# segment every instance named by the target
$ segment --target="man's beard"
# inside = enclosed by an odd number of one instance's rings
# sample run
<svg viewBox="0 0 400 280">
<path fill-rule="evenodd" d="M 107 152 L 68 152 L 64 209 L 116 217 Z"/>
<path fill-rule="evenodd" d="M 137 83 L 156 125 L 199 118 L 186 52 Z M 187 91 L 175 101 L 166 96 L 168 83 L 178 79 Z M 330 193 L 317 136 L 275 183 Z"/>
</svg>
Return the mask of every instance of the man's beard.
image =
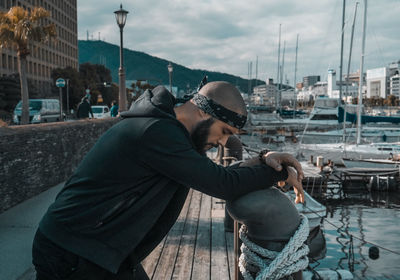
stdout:
<svg viewBox="0 0 400 280">
<path fill-rule="evenodd" d="M 214 118 L 209 118 L 209 119 L 199 122 L 195 127 L 191 135 L 191 138 L 194 144 L 196 151 L 202 155 L 206 155 L 206 149 L 205 151 L 206 146 L 211 145 L 209 146 L 214 146 L 214 144 L 210 143 L 207 142 L 210 131 L 210 128 L 214 122 Z"/>
</svg>

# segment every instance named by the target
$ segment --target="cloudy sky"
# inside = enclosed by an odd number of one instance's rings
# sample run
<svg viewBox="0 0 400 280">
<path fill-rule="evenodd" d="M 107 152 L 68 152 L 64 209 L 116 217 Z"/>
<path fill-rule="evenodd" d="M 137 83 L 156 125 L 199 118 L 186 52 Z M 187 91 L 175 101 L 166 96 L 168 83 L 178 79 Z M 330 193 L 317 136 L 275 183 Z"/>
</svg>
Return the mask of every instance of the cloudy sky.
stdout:
<svg viewBox="0 0 400 280">
<path fill-rule="evenodd" d="M 279 23 L 282 25 L 282 56 L 284 40 L 286 43 L 284 72 L 291 85 L 293 83 L 296 39 L 299 33 L 299 43 L 297 81 L 301 81 L 304 75 L 321 75 L 322 80 L 326 79 L 327 69 L 332 68 L 338 71 L 340 60 L 340 40 L 341 34 L 342 0 L 309 0 L 305 1 L 291 0 L 255 0 L 249 1 L 229 0 L 167 0 L 140 0 L 130 1 L 122 0 L 123 6 L 129 13 L 124 32 L 124 46 L 130 49 L 145 52 L 151 55 L 166 59 L 190 68 L 211 70 L 228 73 L 248 78 L 248 62 L 253 61 L 253 78 L 256 73 L 256 59 L 258 55 L 258 78 L 265 80 L 266 76 L 276 79 L 277 71 Z M 381 0 L 379 1 L 368 1 L 365 69 L 386 66 L 391 62 L 400 60 L 400 0 Z M 82 0 L 78 2 L 78 38 L 86 40 L 88 30 L 91 37 L 96 40 L 100 38 L 114 44 L 119 44 L 119 33 L 113 12 L 119 8 L 119 2 L 113 1 Z M 364 0 L 360 0 L 357 14 L 351 66 L 352 71 L 359 69 L 360 63 L 362 28 L 362 19 L 364 7 Z M 346 0 L 344 56 L 344 73 L 347 68 L 351 28 L 356 0 Z"/>
</svg>

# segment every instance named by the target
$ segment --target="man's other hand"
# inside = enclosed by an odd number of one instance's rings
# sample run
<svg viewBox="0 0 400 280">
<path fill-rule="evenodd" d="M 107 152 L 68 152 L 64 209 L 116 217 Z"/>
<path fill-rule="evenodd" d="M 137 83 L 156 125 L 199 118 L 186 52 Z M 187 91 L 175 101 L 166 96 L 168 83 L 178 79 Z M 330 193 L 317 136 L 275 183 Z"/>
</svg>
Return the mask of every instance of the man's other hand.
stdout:
<svg viewBox="0 0 400 280">
<path fill-rule="evenodd" d="M 290 167 L 287 167 L 288 176 L 287 180 L 284 182 L 282 181 L 278 182 L 278 186 L 281 187 L 285 186 L 285 182 L 289 185 L 292 186 L 293 186 L 296 197 L 295 199 L 295 203 L 304 203 L 304 191 L 300 180 L 300 183 L 297 178 L 298 178 L 298 175 L 295 169 L 294 168 L 289 166 Z"/>
<path fill-rule="evenodd" d="M 263 156 L 265 163 L 269 166 L 273 168 L 277 171 L 281 171 L 283 167 L 282 166 L 282 165 L 294 167 L 297 172 L 297 179 L 300 184 L 301 184 L 302 179 L 304 178 L 304 174 L 301 165 L 294 156 L 290 155 L 292 154 L 277 152 L 269 152 Z"/>
</svg>

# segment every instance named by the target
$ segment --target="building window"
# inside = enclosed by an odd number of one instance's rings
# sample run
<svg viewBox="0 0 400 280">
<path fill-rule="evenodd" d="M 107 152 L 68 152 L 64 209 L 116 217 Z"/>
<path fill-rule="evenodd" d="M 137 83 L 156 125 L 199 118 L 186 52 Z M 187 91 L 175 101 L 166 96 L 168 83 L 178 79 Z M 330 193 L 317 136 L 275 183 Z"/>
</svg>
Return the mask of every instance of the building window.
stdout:
<svg viewBox="0 0 400 280">
<path fill-rule="evenodd" d="M 6 68 L 11 69 L 12 69 L 12 56 L 8 55 L 8 67 Z"/>
<path fill-rule="evenodd" d="M 373 81 L 375 82 L 371 82 L 371 94 L 370 92 L 371 97 L 374 96 L 378 96 L 378 97 L 380 96 L 381 86 L 381 82 L 379 81 Z"/>
<path fill-rule="evenodd" d="M 3 53 L 2 56 L 2 66 L 3 68 L 7 68 L 6 54 Z"/>
</svg>

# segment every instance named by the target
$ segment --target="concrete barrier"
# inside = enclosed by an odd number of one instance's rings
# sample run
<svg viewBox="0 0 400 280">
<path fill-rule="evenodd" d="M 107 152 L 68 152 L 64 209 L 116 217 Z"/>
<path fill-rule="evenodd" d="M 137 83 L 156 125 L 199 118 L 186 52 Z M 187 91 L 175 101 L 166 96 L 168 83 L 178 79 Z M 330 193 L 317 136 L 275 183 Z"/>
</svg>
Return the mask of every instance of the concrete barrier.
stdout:
<svg viewBox="0 0 400 280">
<path fill-rule="evenodd" d="M 75 168 L 101 135 L 109 128 L 120 120 L 114 117 L 113 119 L 91 120 L 82 120 L 71 122 L 63 122 L 20 126 L 0 127 L 0 213 L 19 203 L 40 193 L 57 184 L 66 180 L 72 173 Z"/>
</svg>

